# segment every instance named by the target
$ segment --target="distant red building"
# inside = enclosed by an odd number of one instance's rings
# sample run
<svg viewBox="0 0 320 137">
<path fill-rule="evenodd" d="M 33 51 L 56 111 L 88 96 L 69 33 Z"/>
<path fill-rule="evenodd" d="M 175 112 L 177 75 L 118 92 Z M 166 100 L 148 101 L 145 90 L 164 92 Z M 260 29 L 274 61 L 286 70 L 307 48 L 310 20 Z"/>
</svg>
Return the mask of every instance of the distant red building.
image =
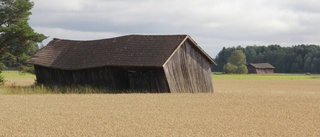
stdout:
<svg viewBox="0 0 320 137">
<path fill-rule="evenodd" d="M 248 73 L 255 74 L 267 74 L 274 73 L 274 71 L 275 67 L 268 63 L 250 63 L 247 65 L 248 71 Z"/>
</svg>

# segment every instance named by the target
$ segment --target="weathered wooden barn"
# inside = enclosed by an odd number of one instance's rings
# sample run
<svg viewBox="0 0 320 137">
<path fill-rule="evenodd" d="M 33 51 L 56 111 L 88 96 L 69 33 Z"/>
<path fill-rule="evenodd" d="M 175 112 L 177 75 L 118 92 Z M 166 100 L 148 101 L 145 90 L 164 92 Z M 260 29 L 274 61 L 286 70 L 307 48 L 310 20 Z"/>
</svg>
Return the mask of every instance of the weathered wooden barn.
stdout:
<svg viewBox="0 0 320 137">
<path fill-rule="evenodd" d="M 129 35 L 125 36 L 99 40 L 85 41 L 79 41 L 58 39 L 54 39 L 33 56 L 28 62 L 34 65 L 37 83 L 52 86 L 88 85 L 93 86 L 104 87 L 114 89 L 144 91 L 160 93 L 184 93 L 213 92 L 213 85 L 210 64 L 215 64 L 214 60 L 198 46 L 196 42 L 188 35 Z"/>
<path fill-rule="evenodd" d="M 248 73 L 261 74 L 267 74 L 274 73 L 274 71 L 275 67 L 268 63 L 250 63 L 247 65 Z"/>
</svg>

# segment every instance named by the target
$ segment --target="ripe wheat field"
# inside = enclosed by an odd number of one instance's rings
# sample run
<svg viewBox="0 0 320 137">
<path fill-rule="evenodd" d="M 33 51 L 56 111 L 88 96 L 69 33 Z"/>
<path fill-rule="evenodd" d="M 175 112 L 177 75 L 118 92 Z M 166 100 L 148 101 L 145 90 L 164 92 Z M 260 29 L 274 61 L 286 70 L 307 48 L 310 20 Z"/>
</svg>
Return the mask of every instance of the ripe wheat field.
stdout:
<svg viewBox="0 0 320 137">
<path fill-rule="evenodd" d="M 265 80 L 261 79 L 257 80 L 245 79 L 214 79 L 215 92 L 212 94 L 38 94 L 16 95 L 5 94 L 0 96 L 0 136 L 202 136 L 285 136 L 292 137 L 311 136 L 320 137 L 320 80 Z"/>
</svg>

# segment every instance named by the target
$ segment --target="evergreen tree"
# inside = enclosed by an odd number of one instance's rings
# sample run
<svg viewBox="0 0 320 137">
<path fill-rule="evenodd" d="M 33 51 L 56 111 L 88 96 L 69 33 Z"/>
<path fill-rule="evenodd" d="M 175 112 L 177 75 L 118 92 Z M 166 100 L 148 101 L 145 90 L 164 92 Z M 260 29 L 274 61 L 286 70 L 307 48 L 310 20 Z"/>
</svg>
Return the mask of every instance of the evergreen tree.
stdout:
<svg viewBox="0 0 320 137">
<path fill-rule="evenodd" d="M 0 85 L 3 85 L 4 83 L 4 77 L 1 75 L 0 76 Z M 0 61 L 0 75 L 2 71 L 3 65 Z"/>
<path fill-rule="evenodd" d="M 26 57 L 30 52 L 34 52 L 33 48 L 37 47 L 37 43 L 42 41 L 47 37 L 42 34 L 37 33 L 29 26 L 28 21 L 31 14 L 31 10 L 34 4 L 28 0 L 0 0 L 0 59 L 2 63 L 5 56 L 7 59 L 8 57 L 12 59 L 17 62 L 19 66 L 23 66 L 27 64 L 25 64 Z"/>
</svg>

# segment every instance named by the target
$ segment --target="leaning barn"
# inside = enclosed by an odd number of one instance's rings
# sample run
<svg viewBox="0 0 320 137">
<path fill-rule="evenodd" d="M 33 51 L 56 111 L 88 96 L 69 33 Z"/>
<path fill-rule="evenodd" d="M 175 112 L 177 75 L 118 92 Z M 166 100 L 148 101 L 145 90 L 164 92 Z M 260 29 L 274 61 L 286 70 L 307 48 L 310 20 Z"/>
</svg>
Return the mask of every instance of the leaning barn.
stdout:
<svg viewBox="0 0 320 137">
<path fill-rule="evenodd" d="M 275 67 L 268 63 L 250 63 L 247 65 L 248 71 L 248 73 L 263 74 L 275 73 L 274 72 Z"/>
<path fill-rule="evenodd" d="M 89 41 L 76 41 L 70 40 L 54 39 L 46 46 L 34 55 L 28 62 L 34 65 L 37 82 L 41 84 L 53 86 L 86 85 L 125 90 L 131 90 L 167 93 L 184 93 L 213 92 L 213 88 L 210 65 L 215 63 L 211 57 L 202 50 L 190 36 L 186 35 L 129 35 L 114 38 Z"/>
</svg>

